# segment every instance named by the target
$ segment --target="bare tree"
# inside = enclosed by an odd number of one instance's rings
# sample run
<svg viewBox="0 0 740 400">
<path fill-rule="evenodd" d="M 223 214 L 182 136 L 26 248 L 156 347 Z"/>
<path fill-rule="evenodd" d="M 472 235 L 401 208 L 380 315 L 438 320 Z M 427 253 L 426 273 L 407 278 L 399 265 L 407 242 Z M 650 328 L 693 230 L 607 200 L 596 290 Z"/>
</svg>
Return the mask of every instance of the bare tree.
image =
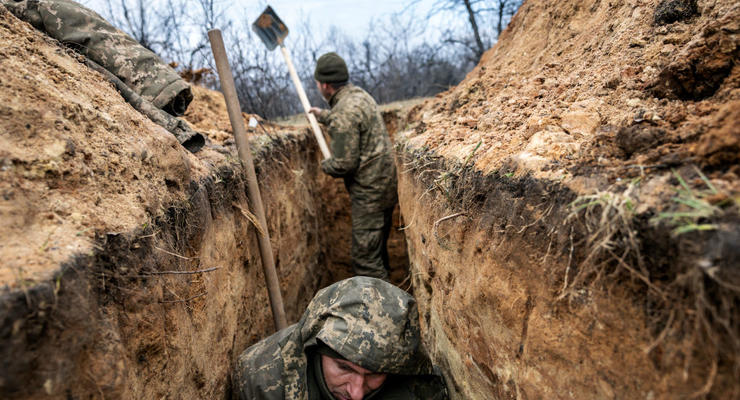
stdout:
<svg viewBox="0 0 740 400">
<path fill-rule="evenodd" d="M 427 19 L 439 14 L 447 13 L 455 15 L 464 15 L 472 35 L 470 40 L 458 35 L 454 29 L 448 29 L 443 36 L 445 41 L 450 44 L 462 45 L 472 52 L 474 60 L 478 60 L 503 30 L 511 17 L 521 4 L 522 0 L 436 0 L 428 14 Z M 480 28 L 480 21 L 485 19 L 488 14 L 494 15 L 496 29 L 495 33 Z M 408 10 L 419 4 L 420 0 L 414 0 L 407 5 Z"/>
<path fill-rule="evenodd" d="M 122 0 L 118 3 L 113 0 L 105 0 L 106 13 L 105 17 L 114 25 L 126 32 L 146 48 L 155 52 L 159 52 L 162 43 L 160 37 L 163 31 L 170 30 L 171 22 L 168 18 L 163 16 L 156 7 L 144 0 L 135 0 L 131 6 L 130 1 Z"/>
<path fill-rule="evenodd" d="M 497 26 L 496 35 L 497 39 L 503 31 L 503 29 L 507 26 L 510 19 L 516 12 L 521 5 L 523 0 L 495 0 L 493 10 L 496 14 L 496 20 Z"/>
<path fill-rule="evenodd" d="M 301 18 L 301 24 L 293 28 L 288 40 L 294 63 L 312 104 L 320 105 L 323 101 L 314 84 L 313 70 L 319 55 L 334 50 L 347 60 L 352 82 L 366 89 L 381 103 L 421 96 L 433 95 L 459 82 L 474 65 L 498 31 L 494 32 L 494 24 L 485 24 L 486 18 L 498 18 L 501 30 L 517 5 L 519 0 L 437 0 L 437 10 L 448 10 L 467 17 L 465 33 L 452 29 L 440 41 L 430 37 L 425 19 L 401 13 L 386 19 L 373 21 L 368 25 L 366 34 L 359 37 L 345 34 L 335 27 L 330 28 L 326 34 L 316 35 L 308 18 Z M 195 69 L 206 66 L 214 69 L 206 31 L 215 28 L 221 29 L 227 42 L 238 95 L 244 111 L 272 118 L 299 113 L 302 109 L 286 67 L 279 52 L 266 50 L 252 31 L 248 21 L 231 19 L 225 11 L 228 6 L 217 0 L 171 0 L 147 3 L 142 0 L 106 0 L 105 5 L 108 19 L 166 60 L 177 62 L 184 69 Z M 209 79 L 202 83 L 212 88 L 218 88 L 217 79 Z"/>
</svg>

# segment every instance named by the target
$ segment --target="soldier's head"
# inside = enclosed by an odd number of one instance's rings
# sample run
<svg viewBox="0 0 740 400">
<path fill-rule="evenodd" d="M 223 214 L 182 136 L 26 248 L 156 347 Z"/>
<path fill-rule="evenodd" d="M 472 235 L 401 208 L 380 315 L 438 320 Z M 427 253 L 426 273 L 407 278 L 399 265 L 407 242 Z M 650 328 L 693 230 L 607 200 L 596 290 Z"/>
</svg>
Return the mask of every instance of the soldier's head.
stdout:
<svg viewBox="0 0 740 400">
<path fill-rule="evenodd" d="M 348 69 L 344 60 L 336 52 L 329 52 L 321 56 L 317 61 L 314 76 L 316 82 L 317 88 L 324 98 L 329 100 L 333 94 L 348 83 L 349 77 Z"/>
<path fill-rule="evenodd" d="M 326 389 L 337 399 L 355 400 L 367 397 L 374 391 L 382 389 L 387 377 L 401 375 L 415 375 L 428 370 L 431 365 L 421 350 L 417 307 L 414 298 L 396 286 L 376 278 L 357 276 L 334 284 L 320 291 L 310 303 L 299 324 L 304 350 L 311 360 L 312 371 L 322 371 L 315 379 L 326 384 Z"/>
<path fill-rule="evenodd" d="M 386 380 L 387 374 L 374 372 L 348 360 L 331 349 L 327 346 L 322 344 L 317 351 L 321 358 L 320 362 L 324 381 L 329 392 L 338 400 L 360 400 L 374 391 L 380 388 Z"/>
</svg>

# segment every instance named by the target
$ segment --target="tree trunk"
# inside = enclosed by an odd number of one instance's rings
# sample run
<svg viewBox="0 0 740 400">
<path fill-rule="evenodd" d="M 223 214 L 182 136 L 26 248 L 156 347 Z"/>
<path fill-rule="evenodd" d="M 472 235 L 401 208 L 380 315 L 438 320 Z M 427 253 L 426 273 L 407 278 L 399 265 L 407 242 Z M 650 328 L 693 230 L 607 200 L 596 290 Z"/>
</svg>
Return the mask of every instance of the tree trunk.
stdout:
<svg viewBox="0 0 740 400">
<path fill-rule="evenodd" d="M 476 55 L 479 60 L 485 50 L 485 47 L 480 36 L 479 31 L 475 17 L 475 12 L 472 8 L 470 0 L 464 0 L 465 7 L 468 13 L 468 17 L 471 25 L 476 43 L 477 48 Z"/>
</svg>

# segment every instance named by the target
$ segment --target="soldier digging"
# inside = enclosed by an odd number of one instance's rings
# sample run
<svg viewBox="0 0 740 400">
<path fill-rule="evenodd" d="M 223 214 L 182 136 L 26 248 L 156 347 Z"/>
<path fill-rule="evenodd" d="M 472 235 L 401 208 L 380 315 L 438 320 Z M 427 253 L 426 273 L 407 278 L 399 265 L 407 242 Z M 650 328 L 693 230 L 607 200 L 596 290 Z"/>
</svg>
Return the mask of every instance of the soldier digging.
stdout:
<svg viewBox="0 0 740 400">
<path fill-rule="evenodd" d="M 332 108 L 326 111 L 312 106 L 310 112 L 316 115 L 318 121 L 327 126 L 331 142 L 332 157 L 323 161 L 321 167 L 324 172 L 334 177 L 342 177 L 351 199 L 352 231 L 351 255 L 354 273 L 388 280 L 389 267 L 387 245 L 392 221 L 392 213 L 397 200 L 397 178 L 390 140 L 376 102 L 366 91 L 349 83 L 349 74 L 345 61 L 334 52 L 323 54 L 317 61 L 314 76 L 319 91 Z"/>
</svg>

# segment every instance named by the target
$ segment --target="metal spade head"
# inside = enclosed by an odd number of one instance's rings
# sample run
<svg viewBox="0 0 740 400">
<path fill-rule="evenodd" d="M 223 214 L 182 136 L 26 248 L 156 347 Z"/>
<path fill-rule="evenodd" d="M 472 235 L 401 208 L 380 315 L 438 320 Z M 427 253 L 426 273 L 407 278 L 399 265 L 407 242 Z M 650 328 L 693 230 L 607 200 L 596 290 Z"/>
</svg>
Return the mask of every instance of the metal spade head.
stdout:
<svg viewBox="0 0 740 400">
<path fill-rule="evenodd" d="M 271 7 L 269 5 L 252 25 L 252 29 L 257 34 L 270 51 L 274 49 L 283 42 L 284 38 L 288 35 L 289 31 L 287 27 L 280 19 Z"/>
</svg>

